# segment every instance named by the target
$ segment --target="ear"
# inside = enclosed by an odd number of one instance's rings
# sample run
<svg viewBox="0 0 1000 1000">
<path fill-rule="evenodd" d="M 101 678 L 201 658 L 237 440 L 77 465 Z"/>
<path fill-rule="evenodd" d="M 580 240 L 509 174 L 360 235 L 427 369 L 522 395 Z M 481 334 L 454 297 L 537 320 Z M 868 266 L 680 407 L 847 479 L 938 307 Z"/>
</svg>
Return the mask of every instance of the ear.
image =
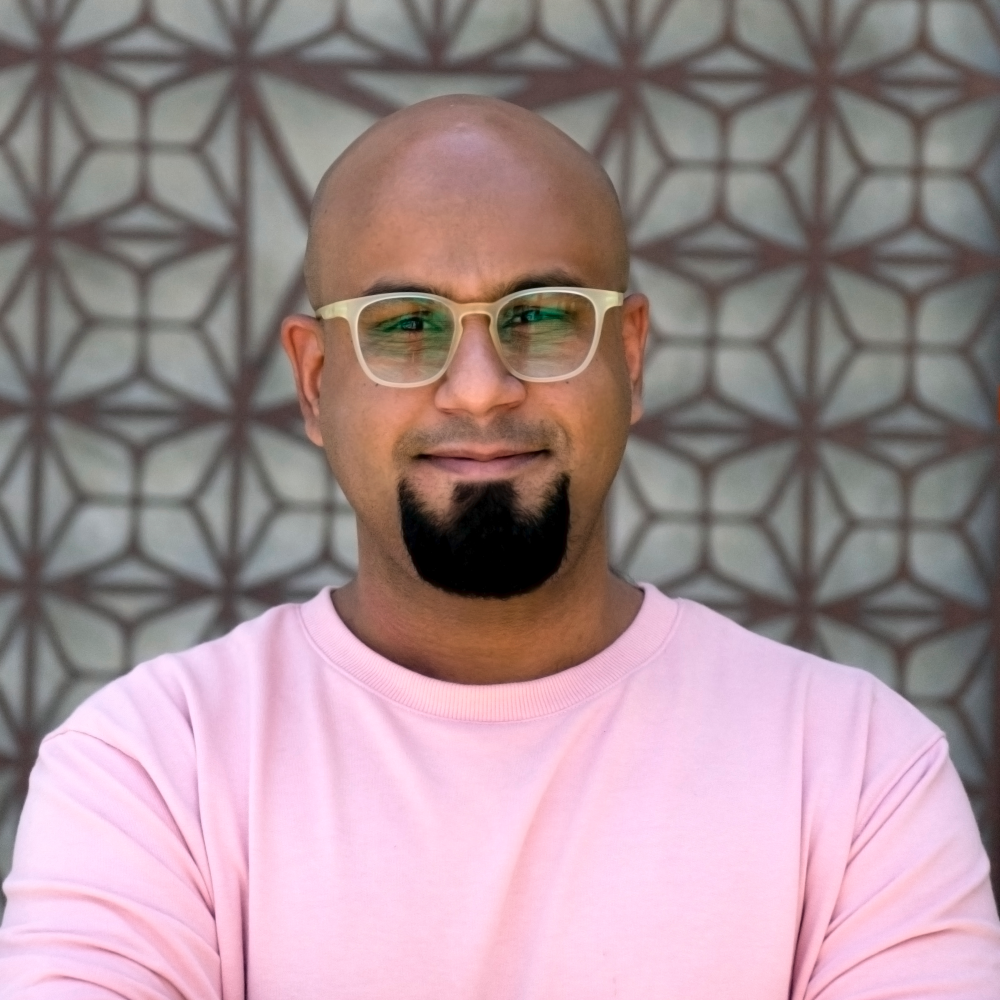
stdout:
<svg viewBox="0 0 1000 1000">
<path fill-rule="evenodd" d="M 320 384 L 325 355 L 324 350 L 322 325 L 315 319 L 305 315 L 295 314 L 285 318 L 281 327 L 281 342 L 290 362 L 295 380 L 300 408 L 304 419 L 306 434 L 311 442 L 322 447 L 323 442 L 319 419 Z"/>
<path fill-rule="evenodd" d="M 649 330 L 649 303 L 645 294 L 633 293 L 626 297 L 623 304 L 622 327 L 622 337 L 626 364 L 628 371 L 632 390 L 631 425 L 637 423 L 643 413 L 642 392 L 645 349 Z"/>
</svg>

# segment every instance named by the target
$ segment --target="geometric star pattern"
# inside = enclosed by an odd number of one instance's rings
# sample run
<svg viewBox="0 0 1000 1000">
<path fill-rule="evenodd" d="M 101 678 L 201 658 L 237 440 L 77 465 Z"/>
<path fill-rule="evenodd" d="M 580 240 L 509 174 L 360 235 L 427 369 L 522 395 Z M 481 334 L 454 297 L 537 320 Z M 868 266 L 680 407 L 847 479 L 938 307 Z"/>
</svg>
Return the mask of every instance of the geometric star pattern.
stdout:
<svg viewBox="0 0 1000 1000">
<path fill-rule="evenodd" d="M 990 0 L 186 0 L 5 0 L 0 26 L 0 875 L 7 868 L 22 797 L 40 738 L 97 687 L 145 658 L 214 636 L 279 601 L 301 599 L 350 576 L 356 557 L 353 515 L 318 451 L 305 441 L 290 375 L 276 338 L 282 315 L 307 308 L 299 275 L 310 192 L 328 162 L 378 117 L 422 98 L 458 91 L 503 97 L 543 114 L 601 157 L 623 201 L 634 256 L 633 287 L 651 297 L 654 331 L 647 359 L 646 416 L 635 430 L 610 502 L 612 555 L 623 572 L 709 604 L 759 632 L 876 673 L 943 727 L 997 865 L 1000 792 L 996 765 L 1000 442 L 996 419 L 1000 343 L 1000 9 Z"/>
</svg>

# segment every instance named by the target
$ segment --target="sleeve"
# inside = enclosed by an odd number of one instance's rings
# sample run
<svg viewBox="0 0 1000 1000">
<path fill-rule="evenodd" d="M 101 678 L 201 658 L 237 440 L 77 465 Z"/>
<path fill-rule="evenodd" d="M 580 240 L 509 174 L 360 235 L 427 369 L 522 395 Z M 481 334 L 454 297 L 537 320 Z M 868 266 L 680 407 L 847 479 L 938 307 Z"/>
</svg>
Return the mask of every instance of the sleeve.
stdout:
<svg viewBox="0 0 1000 1000">
<path fill-rule="evenodd" d="M 220 963 L 210 886 L 199 865 L 187 818 L 178 816 L 147 772 L 133 757 L 89 734 L 64 730 L 44 741 L 30 780 L 29 792 L 18 830 L 12 871 L 4 887 L 9 900 L 0 934 L 0 1000 L 176 1000 L 211 1000 L 221 995 Z"/>
<path fill-rule="evenodd" d="M 962 783 L 949 757 L 946 740 L 940 735 L 900 774 L 863 797 L 852 842 L 833 911 L 805 989 L 803 1000 L 1000 1000 L 1000 926 L 989 880 L 989 863 Z"/>
</svg>

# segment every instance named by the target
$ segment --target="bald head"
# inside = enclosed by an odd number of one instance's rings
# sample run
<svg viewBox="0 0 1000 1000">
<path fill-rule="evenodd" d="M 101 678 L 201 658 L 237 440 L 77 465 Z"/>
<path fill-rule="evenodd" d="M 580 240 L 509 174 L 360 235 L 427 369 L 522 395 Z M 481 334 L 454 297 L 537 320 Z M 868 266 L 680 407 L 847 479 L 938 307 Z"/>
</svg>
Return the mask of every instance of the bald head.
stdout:
<svg viewBox="0 0 1000 1000">
<path fill-rule="evenodd" d="M 456 230 L 456 255 L 464 232 L 505 226 L 505 207 L 534 200 L 575 228 L 576 238 L 589 239 L 602 286 L 624 291 L 628 280 L 628 252 L 624 225 L 614 186 L 596 159 L 561 131 L 534 113 L 495 99 L 458 95 L 423 101 L 384 118 L 360 136 L 325 172 L 313 199 L 304 269 L 308 297 L 315 308 L 338 298 L 362 293 L 352 284 L 351 251 L 360 228 L 394 213 L 426 207 L 426 225 L 450 226 Z"/>
</svg>

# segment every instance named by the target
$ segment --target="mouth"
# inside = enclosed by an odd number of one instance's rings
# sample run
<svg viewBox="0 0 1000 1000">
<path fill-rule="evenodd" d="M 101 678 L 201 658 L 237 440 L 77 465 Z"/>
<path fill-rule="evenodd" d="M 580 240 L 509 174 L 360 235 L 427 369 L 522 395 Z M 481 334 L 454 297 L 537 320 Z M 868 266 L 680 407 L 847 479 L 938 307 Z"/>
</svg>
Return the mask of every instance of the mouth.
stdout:
<svg viewBox="0 0 1000 1000">
<path fill-rule="evenodd" d="M 481 450 L 467 447 L 452 449 L 445 448 L 418 455 L 417 460 L 439 471 L 466 479 L 487 480 L 502 478 L 512 475 L 548 456 L 549 452 L 543 449 L 531 451 L 504 449 Z"/>
</svg>

